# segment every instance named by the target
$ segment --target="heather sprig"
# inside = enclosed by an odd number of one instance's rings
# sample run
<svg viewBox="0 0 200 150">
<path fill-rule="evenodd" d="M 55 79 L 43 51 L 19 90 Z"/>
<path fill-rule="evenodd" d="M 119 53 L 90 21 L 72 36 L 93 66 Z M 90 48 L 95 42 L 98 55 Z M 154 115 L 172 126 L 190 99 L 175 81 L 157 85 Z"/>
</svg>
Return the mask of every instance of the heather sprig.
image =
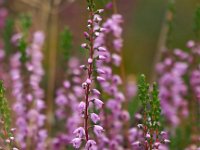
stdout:
<svg viewBox="0 0 200 150">
<path fill-rule="evenodd" d="M 92 104 L 96 110 L 100 110 L 103 106 L 104 103 L 98 98 L 99 94 L 98 96 L 95 91 L 99 93 L 97 89 L 92 89 L 93 82 L 95 77 L 99 82 L 104 82 L 105 80 L 104 78 L 99 75 L 100 76 L 94 76 L 94 72 L 96 71 L 93 66 L 96 61 L 101 62 L 105 59 L 105 57 L 101 55 L 95 55 L 95 51 L 98 51 L 102 48 L 98 47 L 95 47 L 94 42 L 95 40 L 99 35 L 102 30 L 100 26 L 100 23 L 102 19 L 100 15 L 103 11 L 102 9 L 96 10 L 95 9 L 95 4 L 93 0 L 87 0 L 88 4 L 88 9 L 89 15 L 88 24 L 87 22 L 88 31 L 84 32 L 85 39 L 89 42 L 84 43 L 80 46 L 86 50 L 89 51 L 89 57 L 87 61 L 87 65 L 82 65 L 81 67 L 87 74 L 87 79 L 82 83 L 82 87 L 84 91 L 85 95 L 85 101 L 80 102 L 79 106 L 78 106 L 80 114 L 84 119 L 84 127 L 80 127 L 75 130 L 74 133 L 77 137 L 72 140 L 72 143 L 75 148 L 79 148 L 81 145 L 83 139 L 86 142 L 85 147 L 87 150 L 96 148 L 97 142 L 92 139 L 91 138 L 89 130 L 93 129 L 94 134 L 98 137 L 102 135 L 104 130 L 101 126 L 96 124 L 99 120 L 100 119 L 96 119 L 100 117 L 96 114 L 91 113 L 90 108 Z M 89 119 L 91 119 L 91 121 L 96 125 L 89 126 Z"/>
<path fill-rule="evenodd" d="M 121 55 L 123 43 L 122 33 L 123 29 L 122 27 L 123 19 L 123 15 L 114 13 L 102 24 L 103 30 L 100 34 L 95 41 L 95 46 L 100 47 L 97 53 L 98 55 L 102 55 L 106 60 L 102 63 L 97 63 L 98 71 L 106 81 L 99 83 L 100 87 L 99 88 L 102 94 L 101 95 L 104 99 L 105 106 L 103 109 L 103 113 L 101 113 L 102 122 L 101 123 L 105 128 L 105 133 L 102 137 L 97 140 L 101 143 L 99 146 L 101 149 L 106 147 L 110 149 L 124 148 L 125 147 L 129 148 L 128 128 L 128 124 L 130 120 L 130 116 L 128 111 L 124 107 L 126 102 L 128 102 L 129 98 L 133 96 L 135 93 L 131 88 L 131 94 L 126 95 L 126 91 L 123 91 L 123 84 L 122 77 L 118 74 L 116 70 L 119 69 L 122 64 L 122 59 Z M 112 119 L 112 122 L 107 121 Z"/>
<path fill-rule="evenodd" d="M 150 100 L 150 107 L 151 105 L 150 115 L 152 119 L 151 118 L 152 123 L 152 127 L 155 132 L 156 130 L 156 135 L 158 139 L 158 134 L 160 129 L 160 125 L 161 119 L 160 121 L 161 113 L 160 103 L 159 94 L 158 85 L 155 83 L 153 83 L 153 89 L 151 95 L 152 93 L 152 100 Z"/>
<path fill-rule="evenodd" d="M 4 126 L 6 130 L 6 132 L 9 132 L 10 128 L 11 121 L 11 117 L 9 105 L 7 99 L 5 97 L 5 90 L 3 84 L 2 80 L 1 82 L 0 80 L 0 113 L 1 121 L 5 122 L 4 123 Z"/>
<path fill-rule="evenodd" d="M 144 110 L 143 114 L 144 112 L 146 115 L 147 109 L 147 105 L 150 99 L 150 96 L 148 90 L 149 92 L 149 85 L 150 84 L 146 83 L 145 79 L 145 75 L 141 75 L 139 79 L 139 82 L 138 87 L 139 93 L 138 95 L 140 100 L 142 104 L 142 106 Z"/>
<path fill-rule="evenodd" d="M 30 149 L 34 144 L 34 148 L 38 150 L 46 148 L 47 131 L 44 127 L 46 117 L 43 113 L 43 111 L 46 106 L 43 100 L 44 96 L 44 92 L 40 85 L 44 72 L 42 65 L 43 55 L 41 51 L 43 44 L 45 38 L 43 32 L 39 31 L 34 33 L 31 43 L 24 43 L 28 46 L 22 48 L 26 48 L 24 53 L 28 59 L 22 59 L 26 61 L 25 62 L 21 60 L 22 53 L 18 52 L 11 57 L 10 62 L 10 66 L 11 68 L 10 73 L 13 84 L 12 85 L 12 93 L 15 99 L 15 103 L 13 105 L 13 109 L 16 114 L 16 124 L 17 128 L 16 137 L 16 141 L 19 142 L 21 149 Z"/>
<path fill-rule="evenodd" d="M 18 150 L 15 146 L 14 128 L 11 128 L 11 117 L 10 108 L 7 100 L 5 96 L 5 91 L 4 86 L 2 81 L 0 81 L 0 148 L 3 149 L 11 149 L 16 148 L 14 149 Z"/>
<path fill-rule="evenodd" d="M 139 100 L 141 101 L 143 109 L 142 122 L 142 124 L 138 124 L 138 126 L 143 132 L 143 137 L 139 140 L 134 142 L 133 145 L 133 146 L 137 148 L 141 148 L 147 150 L 157 149 L 161 146 L 164 146 L 161 144 L 165 144 L 171 142 L 167 139 L 167 135 L 166 132 L 160 130 L 161 128 L 161 120 L 160 122 L 161 111 L 160 104 L 158 87 L 156 83 L 153 84 L 153 88 L 151 92 L 149 89 L 149 84 L 147 83 L 144 75 L 141 75 L 139 79 L 138 89 L 139 91 Z"/>
<path fill-rule="evenodd" d="M 70 57 L 67 64 L 67 69 L 65 73 L 65 78 L 63 82 L 62 81 L 62 86 L 57 89 L 56 94 L 55 100 L 56 108 L 55 112 L 56 120 L 56 127 L 60 129 L 59 132 L 57 129 L 57 133 L 55 138 L 54 138 L 52 143 L 53 147 L 54 148 L 51 148 L 56 150 L 66 146 L 68 149 L 71 145 L 70 142 L 75 136 L 73 132 L 81 125 L 82 121 L 82 119 L 78 111 L 77 112 L 77 107 L 82 99 L 83 95 L 84 97 L 84 91 L 83 93 L 82 87 L 80 87 L 81 82 L 84 76 L 82 76 L 82 71 L 79 67 L 80 63 L 79 59 L 75 57 Z"/>
</svg>

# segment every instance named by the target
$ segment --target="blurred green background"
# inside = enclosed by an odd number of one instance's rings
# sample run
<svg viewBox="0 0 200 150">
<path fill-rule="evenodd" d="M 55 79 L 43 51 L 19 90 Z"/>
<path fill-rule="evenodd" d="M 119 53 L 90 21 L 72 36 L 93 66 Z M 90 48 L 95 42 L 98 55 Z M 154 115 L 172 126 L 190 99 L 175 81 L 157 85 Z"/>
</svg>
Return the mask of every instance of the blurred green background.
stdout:
<svg viewBox="0 0 200 150">
<path fill-rule="evenodd" d="M 153 66 L 155 55 L 157 51 L 159 37 L 162 26 L 165 19 L 165 14 L 167 7 L 168 0 L 117 0 L 118 10 L 124 17 L 124 45 L 123 52 L 125 64 L 126 72 L 128 74 L 137 74 L 142 73 L 146 74 L 149 79 L 153 70 Z M 54 0 L 55 4 L 56 9 L 53 8 L 52 1 L 44 0 L 45 1 L 35 0 L 16 0 L 9 3 L 11 9 L 14 15 L 18 14 L 21 12 L 31 12 L 33 17 L 34 22 L 37 29 L 44 29 L 47 33 L 47 38 L 49 38 L 48 34 L 50 34 L 51 26 L 56 26 L 58 32 L 62 31 L 65 25 L 69 26 L 73 34 L 74 45 L 79 45 L 74 47 L 73 53 L 78 53 L 79 46 L 83 41 L 83 37 L 81 33 L 85 30 L 87 14 L 85 10 L 86 2 L 82 0 L 75 0 L 74 2 L 70 3 L 66 1 L 62 2 L 60 6 L 56 6 L 56 3 L 60 3 L 60 0 Z M 193 18 L 196 7 L 200 1 L 198 0 L 176 0 L 175 7 L 176 11 L 173 34 L 173 41 L 172 43 L 173 47 L 184 48 L 187 41 L 194 38 L 194 35 L 192 30 L 193 24 Z M 98 3 L 101 4 L 107 0 L 97 0 Z M 58 44 L 56 43 L 51 43 L 57 41 L 53 40 L 48 43 L 53 44 Z M 46 49 L 47 53 L 49 53 L 49 48 Z M 56 39 L 56 35 L 51 35 Z M 35 3 L 38 7 L 32 4 Z M 50 9 L 46 6 L 49 5 Z M 53 17 L 57 16 L 56 19 Z M 48 58 L 50 59 L 50 55 Z"/>
</svg>

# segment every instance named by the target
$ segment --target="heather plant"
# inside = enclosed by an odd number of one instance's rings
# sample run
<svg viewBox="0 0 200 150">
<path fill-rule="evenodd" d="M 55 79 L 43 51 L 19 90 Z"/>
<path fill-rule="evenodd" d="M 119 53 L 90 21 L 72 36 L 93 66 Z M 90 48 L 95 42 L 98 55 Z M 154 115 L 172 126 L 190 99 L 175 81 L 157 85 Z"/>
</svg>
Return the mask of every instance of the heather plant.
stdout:
<svg viewBox="0 0 200 150">
<path fill-rule="evenodd" d="M 19 144 L 21 149 L 32 149 L 34 144 L 34 149 L 46 149 L 46 142 L 47 134 L 46 129 L 44 129 L 45 116 L 42 111 L 45 107 L 45 104 L 43 100 L 44 96 L 44 92 L 40 85 L 44 71 L 42 66 L 42 62 L 43 56 L 41 51 L 44 39 L 44 35 L 42 32 L 38 31 L 34 33 L 30 44 L 28 40 L 28 31 L 30 27 L 30 23 L 29 18 L 23 16 L 22 21 L 22 27 L 23 31 L 19 37 L 19 33 L 15 43 L 19 51 L 14 54 L 11 58 L 10 63 L 10 69 L 11 67 L 10 73 L 13 84 L 12 85 L 12 93 L 15 98 L 15 101 L 12 108 L 15 112 L 17 132 L 16 133 L 16 140 Z"/>
<path fill-rule="evenodd" d="M 2 80 L 1 82 L 0 80 L 0 149 L 6 149 L 4 150 L 10 149 L 17 150 L 15 140 L 14 134 L 15 130 L 15 128 L 11 128 L 11 117 L 10 108 L 7 100 L 5 96 L 5 91 Z"/>
<path fill-rule="evenodd" d="M 102 47 L 95 47 L 94 42 L 95 40 L 99 35 L 102 30 L 102 29 L 99 25 L 101 21 L 102 20 L 100 15 L 103 11 L 102 9 L 96 10 L 95 9 L 95 4 L 93 0 L 89 0 L 87 1 L 88 5 L 89 18 L 87 24 L 88 22 L 87 28 L 88 26 L 88 32 L 84 32 L 85 39 L 89 42 L 88 43 L 84 43 L 80 46 L 85 49 L 89 51 L 89 57 L 87 61 L 88 65 L 82 65 L 81 68 L 87 72 L 87 77 L 86 81 L 82 83 L 82 87 L 84 91 L 85 95 L 85 101 L 81 101 L 79 104 L 78 109 L 80 116 L 82 116 L 84 120 L 84 127 L 79 127 L 75 129 L 74 134 L 77 136 L 72 141 L 74 148 L 78 148 L 81 146 L 82 140 L 84 141 L 85 149 L 96 149 L 96 142 L 92 137 L 90 134 L 89 130 L 93 129 L 94 134 L 98 137 L 102 135 L 104 130 L 101 126 L 96 124 L 100 121 L 99 117 L 96 113 L 92 113 L 89 109 L 92 107 L 99 111 L 103 106 L 104 103 L 98 97 L 100 93 L 97 89 L 92 89 L 92 84 L 95 79 L 100 82 L 104 82 L 105 80 L 104 78 L 98 75 L 99 76 L 94 76 L 94 72 L 96 72 L 98 68 L 94 68 L 96 62 L 100 61 L 100 62 L 104 60 L 105 58 L 104 56 L 100 55 L 95 56 L 95 51 L 104 51 L 106 50 Z M 90 125 L 89 121 L 91 118 L 92 123 L 90 127 Z"/>
<path fill-rule="evenodd" d="M 70 22 L 69 27 L 65 27 L 59 36 L 60 29 L 56 29 L 53 25 L 43 31 L 37 30 L 33 26 L 38 23 L 28 15 L 22 15 L 15 21 L 7 17 L 9 12 L 4 8 L 4 2 L 0 0 L 0 33 L 2 37 L 0 41 L 0 79 L 4 80 L 5 87 L 9 90 L 5 93 L 2 82 L 0 82 L 0 149 L 25 150 L 70 150 L 74 149 L 87 150 L 162 150 L 174 149 L 198 150 L 200 141 L 200 110 L 200 71 L 199 64 L 200 46 L 199 42 L 200 20 L 200 8 L 198 7 L 195 13 L 195 23 L 193 29 L 197 39 L 187 41 L 187 49 L 174 49 L 173 39 L 176 7 L 175 0 L 169 0 L 163 27 L 158 46 L 158 51 L 155 63 L 156 71 L 147 79 L 157 80 L 158 83 L 148 84 L 144 75 L 139 76 L 138 87 L 130 81 L 126 71 L 127 59 L 123 57 L 126 42 L 123 38 L 123 33 L 127 31 L 123 9 L 117 7 L 124 4 L 116 0 L 85 0 L 87 7 L 87 29 L 83 34 L 85 42 L 79 47 L 84 55 L 75 50 L 80 41 L 77 37 L 77 31 L 73 32 L 76 25 Z M 69 10 L 78 4 L 78 1 L 71 0 L 67 1 L 52 1 L 46 6 L 46 2 L 34 0 L 29 3 L 36 8 L 37 4 L 45 4 L 45 11 L 41 13 L 45 23 L 49 26 L 49 22 L 58 22 L 58 17 L 62 12 L 66 3 Z M 48 51 L 42 51 L 46 43 L 52 46 Z M 49 70 L 46 74 L 46 65 L 50 65 Z M 9 96 L 9 106 L 5 96 Z M 24 5 L 28 2 L 20 0 Z M 82 15 L 80 20 L 85 21 Z M 50 81 L 47 87 L 43 86 Z M 46 64 L 48 58 L 50 64 Z M 10 127 L 16 125 L 16 129 Z M 78 9 L 74 11 L 78 14 Z"/>
<path fill-rule="evenodd" d="M 159 75 L 158 80 L 159 80 L 161 104 L 164 115 L 166 115 L 166 120 L 165 120 L 168 124 L 174 130 L 171 130 L 172 146 L 171 148 L 179 147 L 179 149 L 183 149 L 188 145 L 192 145 L 189 149 L 193 147 L 198 147 L 199 139 L 199 135 L 197 130 L 199 130 L 199 109 L 198 92 L 199 82 L 197 81 L 199 69 L 199 42 L 191 40 L 187 42 L 187 47 L 190 51 L 178 49 L 171 50 L 169 49 L 163 53 L 163 57 L 161 62 L 157 64 L 157 71 Z M 195 13 L 194 33 L 195 33 L 197 39 L 198 39 L 199 29 L 199 6 Z M 184 141 L 184 145 L 176 144 L 180 142 L 180 141 Z M 187 122 L 194 123 L 192 128 Z"/>
<path fill-rule="evenodd" d="M 82 87 L 80 87 L 81 81 L 83 80 L 81 74 L 82 70 L 79 68 L 80 64 L 79 60 L 75 57 L 71 57 L 68 61 L 67 67 L 68 69 L 65 74 L 65 78 L 63 82 L 61 87 L 57 89 L 55 101 L 57 107 L 56 108 L 55 112 L 56 118 L 56 122 L 61 122 L 58 124 L 59 123 L 55 123 L 60 126 L 57 127 L 63 129 L 59 131 L 55 131 L 59 134 L 57 136 L 53 141 L 53 145 L 54 149 L 59 149 L 62 147 L 71 147 L 71 140 L 75 137 L 73 131 L 81 125 L 82 121 L 82 119 L 78 111 L 77 112 L 77 107 L 79 103 L 84 95 L 84 93 L 82 89 Z M 63 128 L 64 125 L 64 130 Z"/>
<path fill-rule="evenodd" d="M 160 102 L 158 94 L 159 94 L 158 87 L 156 83 L 153 84 L 153 88 L 151 92 L 149 90 L 150 87 L 148 83 L 146 83 L 144 75 L 141 75 L 139 80 L 138 91 L 139 89 L 138 95 L 139 93 L 138 97 L 141 102 L 143 111 L 142 116 L 142 123 L 137 126 L 142 130 L 142 134 L 139 140 L 134 142 L 133 145 L 136 148 L 148 150 L 157 149 L 166 149 L 166 147 L 164 147 L 164 144 L 166 144 L 170 142 L 167 138 L 167 133 L 164 131 L 162 131 L 161 118 L 161 113 Z"/>
</svg>

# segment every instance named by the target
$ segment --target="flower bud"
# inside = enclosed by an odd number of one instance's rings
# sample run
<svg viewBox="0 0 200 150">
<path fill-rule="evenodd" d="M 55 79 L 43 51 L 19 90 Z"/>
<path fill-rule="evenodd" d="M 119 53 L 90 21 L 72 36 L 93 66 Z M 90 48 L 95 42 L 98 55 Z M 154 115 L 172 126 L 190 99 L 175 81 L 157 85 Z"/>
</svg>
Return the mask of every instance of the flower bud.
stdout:
<svg viewBox="0 0 200 150">
<path fill-rule="evenodd" d="M 78 127 L 80 128 L 75 129 L 73 133 L 77 136 L 76 137 L 82 138 L 85 134 L 85 131 L 83 127 Z"/>
<path fill-rule="evenodd" d="M 93 60 L 92 58 L 89 58 L 88 61 L 89 64 L 92 64 Z"/>
<path fill-rule="evenodd" d="M 91 101 L 93 101 L 95 106 L 97 109 L 101 109 L 104 103 L 99 99 L 95 98 Z"/>
<path fill-rule="evenodd" d="M 104 9 L 99 9 L 94 13 L 99 14 L 101 13 L 104 12 Z"/>
<path fill-rule="evenodd" d="M 104 47 L 99 47 L 97 50 L 101 52 L 106 52 L 106 48 Z"/>
<path fill-rule="evenodd" d="M 86 65 L 81 65 L 80 68 L 84 70 L 87 70 L 88 69 Z"/>
<path fill-rule="evenodd" d="M 89 47 L 87 43 L 83 43 L 82 45 L 81 43 L 81 47 L 85 49 L 89 49 Z"/>
<path fill-rule="evenodd" d="M 103 77 L 97 76 L 97 80 L 100 82 L 105 82 L 105 79 Z"/>
<path fill-rule="evenodd" d="M 100 121 L 100 117 L 96 114 L 95 113 L 91 113 L 90 115 L 92 122 L 96 123 L 95 124 L 99 122 Z"/>
<path fill-rule="evenodd" d="M 94 132 L 96 136 L 101 136 L 104 130 L 103 127 L 102 127 L 98 125 L 94 125 Z"/>
<path fill-rule="evenodd" d="M 100 95 L 101 94 L 99 90 L 95 89 L 93 89 L 91 90 L 94 95 Z"/>
</svg>

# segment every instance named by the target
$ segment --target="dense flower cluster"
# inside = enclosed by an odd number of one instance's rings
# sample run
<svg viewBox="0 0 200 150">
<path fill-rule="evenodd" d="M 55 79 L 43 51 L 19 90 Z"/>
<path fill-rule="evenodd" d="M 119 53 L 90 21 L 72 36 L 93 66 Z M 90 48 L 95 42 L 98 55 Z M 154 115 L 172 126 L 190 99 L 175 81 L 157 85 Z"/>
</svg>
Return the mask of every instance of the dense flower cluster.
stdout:
<svg viewBox="0 0 200 150">
<path fill-rule="evenodd" d="M 101 126 L 96 124 L 100 121 L 100 117 L 95 113 L 93 113 L 88 110 L 92 108 L 92 107 L 98 111 L 103 107 L 104 103 L 99 98 L 100 92 L 96 89 L 91 87 L 95 79 L 96 80 L 100 82 L 104 82 L 106 80 L 100 75 L 102 74 L 100 70 L 100 68 L 95 68 L 97 67 L 96 63 L 101 62 L 105 60 L 105 57 L 102 55 L 95 55 L 95 51 L 106 51 L 106 49 L 102 47 L 96 47 L 94 44 L 95 39 L 99 36 L 100 32 L 102 32 L 103 29 L 100 27 L 100 23 L 102 19 L 99 15 L 104 11 L 100 9 L 100 10 L 95 11 L 94 8 L 94 4 L 93 0 L 89 0 L 88 3 L 89 18 L 88 23 L 88 32 L 84 32 L 84 35 L 88 43 L 84 43 L 80 46 L 85 49 L 89 51 L 89 57 L 87 63 L 89 64 L 85 65 L 82 65 L 81 68 L 87 72 L 87 77 L 86 81 L 82 83 L 82 87 L 84 91 L 85 95 L 85 101 L 82 101 L 79 103 L 78 110 L 80 114 L 84 119 L 84 127 L 79 127 L 75 129 L 74 133 L 76 137 L 72 141 L 72 143 L 75 148 L 79 148 L 81 146 L 82 140 L 86 140 L 85 149 L 90 150 L 96 149 L 97 148 L 97 144 L 95 140 L 93 140 L 89 133 L 89 129 L 93 129 L 94 134 L 98 137 L 102 137 L 101 136 L 104 130 Z M 91 128 L 89 125 L 89 118 L 91 121 Z"/>
<path fill-rule="evenodd" d="M 125 126 L 130 119 L 129 113 L 123 108 L 123 103 L 127 100 L 126 97 L 120 88 L 123 82 L 120 76 L 113 72 L 112 67 L 116 67 L 116 68 L 120 67 L 122 59 L 120 55 L 123 44 L 122 33 L 122 29 L 121 25 L 123 21 L 122 15 L 118 14 L 113 14 L 110 18 L 105 21 L 102 26 L 104 30 L 95 41 L 95 46 L 97 47 L 99 46 L 104 48 L 108 51 L 99 51 L 98 54 L 105 57 L 105 63 L 98 63 L 97 66 L 102 69 L 100 71 L 105 80 L 104 82 L 100 82 L 101 90 L 104 95 L 106 95 L 107 99 L 105 103 L 104 113 L 100 114 L 103 121 L 101 125 L 105 127 L 106 133 L 105 135 L 98 139 L 101 143 L 100 147 L 102 148 L 119 149 L 124 143 L 126 146 L 127 131 L 124 131 Z M 134 87 L 130 86 L 128 89 L 130 94 L 129 97 L 130 99 L 135 93 Z M 112 119 L 112 122 L 107 121 Z M 111 111 L 109 114 L 107 110 Z"/>
<path fill-rule="evenodd" d="M 162 62 L 157 65 L 157 69 L 159 76 L 160 94 L 162 109 L 168 120 L 174 126 L 176 126 L 180 124 L 182 119 L 188 116 L 188 103 L 186 99 L 186 97 L 190 97 L 192 92 L 195 100 L 199 102 L 199 90 L 200 84 L 199 80 L 200 74 L 199 69 L 198 60 L 200 49 L 200 48 L 199 44 L 198 44 L 193 41 L 189 41 L 187 44 L 188 48 L 190 48 L 190 52 L 189 53 L 185 52 L 184 51 L 179 49 L 175 49 L 172 54 L 170 54 L 164 58 Z M 189 78 L 189 83 L 187 83 L 185 79 Z M 172 109 L 167 109 L 170 107 Z"/>
<path fill-rule="evenodd" d="M 61 87 L 57 90 L 55 102 L 57 106 L 55 114 L 58 122 L 60 122 L 65 125 L 63 126 L 65 127 L 53 141 L 53 148 L 56 150 L 56 149 L 60 149 L 61 147 L 70 145 L 71 140 L 74 138 L 74 130 L 80 126 L 82 122 L 81 117 L 78 111 L 77 111 L 79 103 L 84 95 L 84 93 L 82 89 L 79 85 L 81 84 L 82 80 L 82 73 L 80 68 L 79 70 L 80 63 L 78 59 L 74 57 L 71 57 L 67 65 L 68 69 L 66 73 L 66 78 L 63 83 L 62 87 Z"/>
<path fill-rule="evenodd" d="M 84 32 L 85 42 L 81 45 L 82 49 L 86 55 L 87 60 L 70 54 L 77 54 L 71 50 L 74 45 L 70 30 L 67 26 L 58 41 L 49 42 L 47 47 L 53 45 L 49 55 L 46 58 L 51 60 L 54 53 L 55 59 L 59 57 L 58 61 L 51 61 L 52 69 L 62 73 L 58 75 L 53 71 L 44 78 L 45 72 L 43 68 L 43 57 L 42 49 L 45 42 L 43 31 L 31 32 L 32 28 L 31 18 L 27 15 L 22 15 L 17 19 L 19 24 L 15 25 L 13 21 L 9 21 L 8 17 L 8 12 L 4 7 L 4 0 L 0 0 L 0 33 L 2 36 L 0 39 L 0 80 L 3 80 L 6 87 L 13 89 L 7 93 L 13 101 L 7 101 L 5 97 L 5 92 L 2 82 L 0 81 L 0 149 L 25 150 L 61 150 L 65 149 L 96 150 L 166 150 L 173 148 L 177 143 L 184 144 L 177 149 L 194 150 L 200 150 L 200 136 L 198 132 L 200 128 L 199 124 L 200 118 L 200 67 L 199 63 L 200 49 L 200 44 L 194 40 L 187 43 L 187 50 L 174 49 L 173 51 L 167 50 L 162 53 L 162 60 L 157 64 L 158 86 L 155 82 L 152 87 L 147 83 L 144 74 L 139 79 L 139 84 L 137 88 L 135 83 L 129 81 L 124 70 L 122 51 L 124 41 L 122 37 L 123 30 L 122 26 L 124 21 L 122 15 L 117 13 L 117 4 L 115 0 L 111 1 L 106 1 L 96 4 L 94 0 L 86 0 L 89 19 L 87 21 L 87 31 Z M 161 42 L 161 46 L 170 48 L 171 36 L 174 13 L 174 0 L 170 0 L 168 5 L 166 24 L 168 32 L 163 37 L 164 43 Z M 194 30 L 198 36 L 200 33 L 200 6 L 196 13 Z M 64 0 L 52 5 L 53 10 L 57 13 L 58 4 L 64 4 Z M 46 84 L 46 77 L 51 84 L 43 89 L 40 83 Z M 66 64 L 66 71 L 60 71 L 62 64 L 64 60 Z M 47 109 L 48 118 L 52 121 L 45 124 L 46 118 L 45 110 Z M 95 8 L 106 3 L 105 10 Z M 10 116 L 9 104 L 11 105 L 14 115 Z M 56 31 L 53 26 L 49 39 Z M 11 128 L 11 119 L 16 128 Z M 47 100 L 51 107 L 46 106 L 45 101 Z M 105 17 L 102 17 L 102 13 L 107 10 Z M 61 55 L 57 55 L 56 45 Z M 75 2 L 75 0 L 66 0 L 70 3 Z M 21 33 L 13 35 L 16 31 Z M 178 139 L 184 139 L 182 143 Z M 169 133 L 164 131 L 170 129 Z M 46 89 L 48 94 L 44 93 Z M 54 116 L 49 115 L 51 112 Z M 161 118 L 163 114 L 165 118 Z M 59 83 L 63 84 L 58 86 Z"/>
<path fill-rule="evenodd" d="M 160 77 L 159 76 L 160 96 L 162 109 L 164 114 L 169 122 L 175 127 L 179 125 L 181 121 L 180 119 L 188 116 L 188 103 L 186 99 L 186 97 L 188 90 L 187 86 L 184 80 L 184 76 L 186 75 L 188 67 L 188 63 L 183 60 L 188 58 L 188 55 L 178 49 L 177 48 L 174 52 L 174 56 L 172 58 L 171 56 L 164 58 L 163 62 L 162 62 L 157 65 L 157 69 Z M 180 54 L 184 58 L 182 59 L 180 58 Z"/>
<path fill-rule="evenodd" d="M 13 106 L 13 110 L 15 111 L 17 120 L 16 121 L 17 130 L 16 135 L 16 140 L 20 143 L 21 149 L 28 149 L 34 143 L 36 149 L 38 150 L 45 149 L 46 145 L 47 131 L 43 129 L 45 120 L 45 115 L 41 113 L 45 107 L 45 104 L 43 100 L 44 96 L 44 91 L 40 88 L 40 83 L 44 74 L 44 71 L 42 66 L 42 62 L 43 56 L 41 50 L 43 44 L 44 38 L 44 34 L 39 31 L 34 33 L 33 39 L 31 45 L 26 48 L 26 52 L 28 59 L 24 64 L 20 60 L 22 54 L 18 52 L 11 57 L 10 64 L 11 69 L 10 74 L 12 79 L 13 85 L 12 83 L 13 88 L 12 93 L 16 100 Z"/>
</svg>

